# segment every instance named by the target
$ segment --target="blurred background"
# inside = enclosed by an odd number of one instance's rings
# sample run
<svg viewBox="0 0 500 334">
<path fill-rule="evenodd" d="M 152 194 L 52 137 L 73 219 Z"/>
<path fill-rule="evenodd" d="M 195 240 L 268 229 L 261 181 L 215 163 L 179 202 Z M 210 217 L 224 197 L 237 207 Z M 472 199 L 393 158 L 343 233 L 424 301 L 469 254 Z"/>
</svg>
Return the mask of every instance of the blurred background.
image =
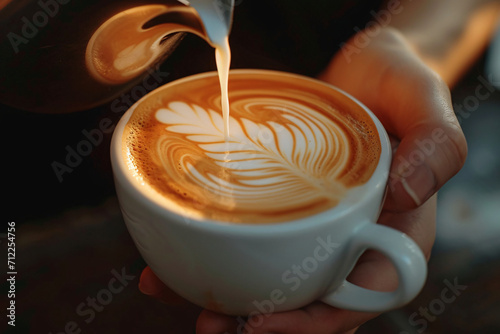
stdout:
<svg viewBox="0 0 500 334">
<path fill-rule="evenodd" d="M 140 293 L 137 287 L 140 274 L 145 265 L 132 242 L 124 225 L 114 191 L 109 155 L 110 133 L 103 133 L 100 141 L 69 170 L 58 176 L 53 167 L 65 161 L 69 152 L 86 139 L 85 134 L 100 128 L 103 121 L 115 125 L 125 109 L 140 96 L 134 86 L 115 100 L 95 108 L 69 114 L 38 114 L 0 105 L 3 198 L 1 212 L 0 249 L 7 255 L 7 222 L 16 222 L 16 328 L 8 327 L 4 315 L 0 324 L 0 332 L 31 333 L 119 333 L 194 333 L 194 324 L 200 309 L 194 306 L 167 306 Z M 429 265 L 429 277 L 422 293 L 409 305 L 385 314 L 362 326 L 358 333 L 500 333 L 500 181 L 500 92 L 492 89 L 487 98 L 477 96 L 478 86 L 500 82 L 500 36 L 467 73 L 452 92 L 456 110 L 463 110 L 458 116 L 469 143 L 469 154 L 465 168 L 439 192 L 438 236 Z M 322 69 L 341 43 L 369 18 L 369 10 L 378 6 L 374 1 L 370 8 L 351 6 L 337 8 L 334 23 L 323 24 L 328 19 L 303 12 L 297 7 L 268 3 L 268 11 L 281 14 L 270 17 L 263 16 L 259 8 L 241 0 L 236 8 L 231 41 L 233 56 L 232 68 L 271 68 L 314 76 Z M 198 37 L 188 34 L 174 52 L 158 69 L 157 83 L 162 84 L 192 74 L 215 69 L 214 50 Z M 453 301 L 443 299 L 442 292 L 451 285 L 458 287 Z M 1 309 L 6 310 L 8 283 L 2 279 Z M 109 283 L 118 277 L 122 288 L 110 293 Z M 6 272 L 6 255 L 2 255 L 2 272 Z M 288 24 L 294 20 L 298 29 Z M 324 29 L 321 35 L 315 29 Z"/>
</svg>

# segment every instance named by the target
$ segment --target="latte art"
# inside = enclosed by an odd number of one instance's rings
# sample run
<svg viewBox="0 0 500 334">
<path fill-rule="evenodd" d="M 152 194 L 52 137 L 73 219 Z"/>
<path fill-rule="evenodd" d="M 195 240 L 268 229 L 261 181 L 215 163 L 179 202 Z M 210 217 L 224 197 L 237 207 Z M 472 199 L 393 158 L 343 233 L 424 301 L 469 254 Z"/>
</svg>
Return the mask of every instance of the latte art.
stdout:
<svg viewBox="0 0 500 334">
<path fill-rule="evenodd" d="M 169 205 L 173 205 L 184 214 L 222 221 L 248 223 L 264 223 L 288 221 L 321 212 L 337 205 L 349 189 L 363 184 L 369 179 L 377 165 L 381 149 L 376 128 L 369 116 L 357 105 L 332 89 L 310 80 L 305 84 L 281 75 L 236 72 L 230 75 L 229 86 L 230 115 L 229 122 L 230 136 L 225 138 L 223 117 L 220 108 L 220 92 L 217 75 L 213 75 L 194 81 L 182 80 L 152 93 L 137 106 L 126 127 L 123 139 L 127 149 L 125 159 L 138 180 L 158 193 Z"/>
</svg>

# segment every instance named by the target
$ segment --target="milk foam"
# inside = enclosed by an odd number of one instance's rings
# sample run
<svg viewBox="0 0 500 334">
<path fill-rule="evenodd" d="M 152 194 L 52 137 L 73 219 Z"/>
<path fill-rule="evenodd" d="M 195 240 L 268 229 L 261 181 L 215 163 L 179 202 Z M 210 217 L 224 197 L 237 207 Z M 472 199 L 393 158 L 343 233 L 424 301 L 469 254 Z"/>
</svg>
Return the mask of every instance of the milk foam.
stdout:
<svg viewBox="0 0 500 334">
<path fill-rule="evenodd" d="M 196 82 L 187 81 L 155 93 L 136 108 L 124 135 L 125 144 L 131 148 L 128 162 L 136 174 L 165 198 L 166 202 L 174 202 L 185 209 L 211 219 L 234 222 L 259 223 L 287 221 L 320 212 L 337 205 L 349 189 L 367 182 L 376 166 L 380 152 L 380 144 L 375 126 L 369 117 L 358 111 L 338 110 L 346 107 L 345 102 L 338 103 L 334 94 L 321 86 L 288 81 L 284 78 L 237 75 L 230 77 L 230 98 L 229 137 L 225 137 L 225 127 L 220 106 L 220 92 L 212 86 L 218 79 L 212 76 Z"/>
</svg>

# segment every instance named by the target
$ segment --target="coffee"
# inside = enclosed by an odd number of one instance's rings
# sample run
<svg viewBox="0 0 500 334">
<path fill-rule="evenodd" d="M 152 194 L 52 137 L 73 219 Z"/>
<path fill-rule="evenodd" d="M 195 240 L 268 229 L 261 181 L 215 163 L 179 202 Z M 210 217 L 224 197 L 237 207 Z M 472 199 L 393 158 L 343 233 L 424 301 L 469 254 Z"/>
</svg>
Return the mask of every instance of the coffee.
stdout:
<svg viewBox="0 0 500 334">
<path fill-rule="evenodd" d="M 351 188 L 364 184 L 371 176 L 377 165 L 381 150 L 378 132 L 374 123 L 362 107 L 331 87 L 307 78 L 270 71 L 232 71 L 229 78 L 230 126 L 230 137 L 225 141 L 221 104 L 221 93 L 217 73 L 179 80 L 154 91 L 136 105 L 123 133 L 124 159 L 134 177 L 163 201 L 167 207 L 186 216 L 236 223 L 274 223 L 303 218 L 335 207 Z"/>
</svg>

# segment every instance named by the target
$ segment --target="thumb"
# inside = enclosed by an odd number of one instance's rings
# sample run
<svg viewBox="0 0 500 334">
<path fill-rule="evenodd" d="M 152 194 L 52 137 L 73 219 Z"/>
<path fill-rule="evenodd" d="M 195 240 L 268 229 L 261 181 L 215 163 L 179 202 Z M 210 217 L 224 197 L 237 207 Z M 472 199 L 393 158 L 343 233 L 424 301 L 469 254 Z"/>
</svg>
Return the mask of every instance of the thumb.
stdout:
<svg viewBox="0 0 500 334">
<path fill-rule="evenodd" d="M 466 141 L 453 110 L 449 87 L 434 71 L 429 68 L 400 33 L 392 29 L 383 29 L 379 35 L 364 49 L 348 60 L 342 54 L 335 57 L 320 78 L 337 86 L 357 98 L 376 114 L 388 132 L 401 140 L 393 155 L 393 161 L 389 175 L 388 188 L 384 209 L 395 212 L 407 211 L 419 206 L 428 199 L 452 177 L 457 173 L 464 164 L 467 151 Z"/>
<path fill-rule="evenodd" d="M 395 150 L 389 176 L 387 196 L 384 209 L 391 211 L 405 211 L 419 206 L 425 202 L 459 171 L 464 164 L 467 152 L 467 147 L 465 139 L 459 127 L 452 123 L 427 121 L 409 130 Z"/>
</svg>

